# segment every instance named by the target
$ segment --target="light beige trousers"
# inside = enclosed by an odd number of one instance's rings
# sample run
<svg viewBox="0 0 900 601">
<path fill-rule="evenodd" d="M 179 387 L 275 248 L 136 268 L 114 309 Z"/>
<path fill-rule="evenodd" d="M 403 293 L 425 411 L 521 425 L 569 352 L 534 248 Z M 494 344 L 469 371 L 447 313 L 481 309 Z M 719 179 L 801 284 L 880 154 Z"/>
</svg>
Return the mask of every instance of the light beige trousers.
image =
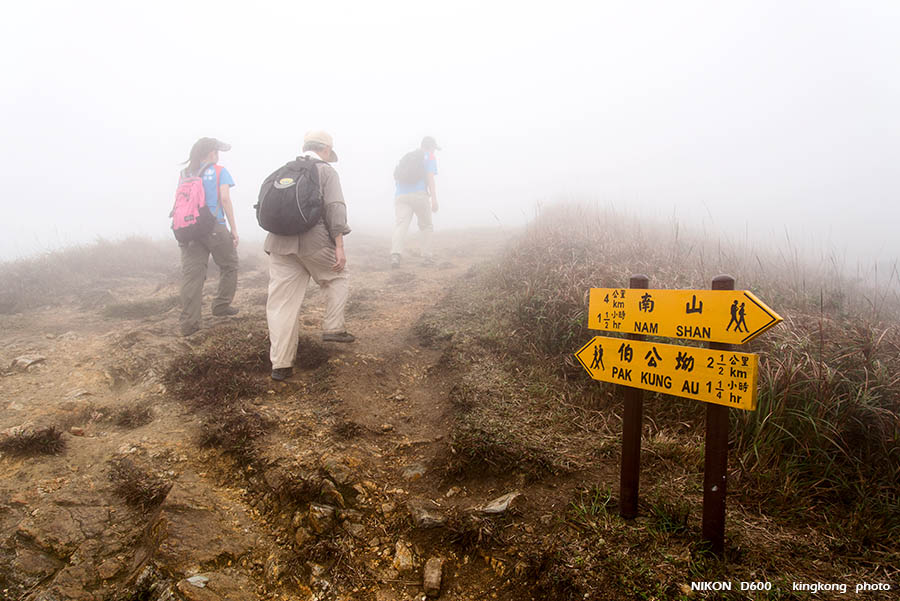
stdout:
<svg viewBox="0 0 900 601">
<path fill-rule="evenodd" d="M 326 247 L 311 255 L 302 257 L 295 254 L 287 255 L 269 254 L 269 280 L 266 310 L 270 341 L 270 357 L 273 368 L 286 368 L 292 366 L 297 354 L 300 325 L 299 319 L 301 307 L 310 278 L 322 287 L 326 295 L 326 308 L 323 323 L 323 331 L 327 333 L 345 332 L 344 312 L 349 290 L 347 268 L 337 273 L 331 269 L 335 261 L 334 248 Z"/>
<path fill-rule="evenodd" d="M 402 255 L 404 249 L 407 232 L 413 216 L 415 214 L 422 238 L 421 244 L 423 257 L 428 258 L 433 257 L 432 246 L 432 240 L 433 228 L 431 202 L 427 192 L 413 192 L 415 193 L 397 195 L 395 199 L 395 227 L 393 232 L 391 254 Z"/>
</svg>

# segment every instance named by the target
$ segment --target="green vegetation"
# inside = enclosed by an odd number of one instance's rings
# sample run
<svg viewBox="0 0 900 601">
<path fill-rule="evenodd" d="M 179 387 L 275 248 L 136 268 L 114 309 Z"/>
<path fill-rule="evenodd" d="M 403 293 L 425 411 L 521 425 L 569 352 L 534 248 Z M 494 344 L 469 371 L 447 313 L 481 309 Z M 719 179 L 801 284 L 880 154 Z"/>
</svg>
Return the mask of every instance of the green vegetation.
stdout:
<svg viewBox="0 0 900 601">
<path fill-rule="evenodd" d="M 626 285 L 631 273 L 642 272 L 650 276 L 652 288 L 707 288 L 714 275 L 728 272 L 736 278 L 738 288 L 749 288 L 784 315 L 786 322 L 753 343 L 748 350 L 761 353 L 759 400 L 756 412 L 732 411 L 730 465 L 739 467 L 739 477 L 729 486 L 744 499 L 787 513 L 805 514 L 812 508 L 829 515 L 829 527 L 855 552 L 878 550 L 889 553 L 900 534 L 900 351 L 900 304 L 895 293 L 849 280 L 831 263 L 823 268 L 805 266 L 795 251 L 776 257 L 681 236 L 677 227 L 669 231 L 634 226 L 621 217 L 576 207 L 565 207 L 545 212 L 509 252 L 493 274 L 499 281 L 499 294 L 509 298 L 510 327 L 520 333 L 515 343 L 526 348 L 533 362 L 565 365 L 563 376 L 580 372 L 570 355 L 592 335 L 585 327 L 588 288 Z M 647 416 L 656 429 L 669 432 L 685 445 L 684 425 L 703 426 L 702 403 L 669 399 L 663 403 L 649 403 Z M 584 377 L 572 379 L 587 389 L 598 386 Z"/>
<path fill-rule="evenodd" d="M 844 275 L 835 259 L 806 263 L 796 250 L 764 252 L 687 236 L 678 228 L 640 224 L 618 215 L 568 205 L 544 211 L 499 259 L 465 277 L 423 321 L 419 336 L 445 349 L 440 366 L 453 379 L 450 476 L 463 479 L 486 473 L 569 489 L 568 507 L 561 525 L 551 527 L 527 554 L 525 574 L 535 591 L 555 599 L 688 599 L 691 580 L 766 581 L 780 584 L 777 591 L 754 594 L 759 599 L 796 598 L 789 587 L 793 578 L 890 580 L 900 562 L 896 544 L 900 531 L 900 304 L 896 274 L 878 287 Z M 616 387 L 591 381 L 571 354 L 596 333 L 586 329 L 588 289 L 624 286 L 635 272 L 649 275 L 652 288 L 709 288 L 712 278 L 725 272 L 735 277 L 738 289 L 750 289 L 785 318 L 785 322 L 743 349 L 761 355 L 758 410 L 730 412 L 729 495 L 725 558 L 712 556 L 701 542 L 700 525 L 705 405 L 689 400 L 646 393 L 639 518 L 628 522 L 618 517 L 616 505 L 621 429 L 621 398 Z M 709 598 L 747 598 L 736 591 Z M 833 559 L 825 573 L 820 561 L 824 555 Z M 440 340 L 428 335 L 446 331 Z"/>
</svg>

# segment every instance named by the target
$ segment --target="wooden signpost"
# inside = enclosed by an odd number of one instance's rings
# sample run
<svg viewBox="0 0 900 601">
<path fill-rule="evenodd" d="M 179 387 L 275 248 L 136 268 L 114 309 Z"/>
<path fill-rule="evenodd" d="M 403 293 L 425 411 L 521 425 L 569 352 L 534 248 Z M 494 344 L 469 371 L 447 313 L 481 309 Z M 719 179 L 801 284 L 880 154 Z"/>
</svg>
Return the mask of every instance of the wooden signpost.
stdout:
<svg viewBox="0 0 900 601">
<path fill-rule="evenodd" d="M 724 548 L 724 534 L 729 407 L 751 411 L 756 410 L 758 355 L 734 351 L 734 345 L 745 343 L 782 321 L 781 317 L 748 291 L 735 291 L 732 276 L 718 276 L 712 281 L 712 290 L 650 290 L 647 276 L 637 275 L 631 278 L 628 288 L 595 288 L 590 291 L 588 328 L 625 333 L 627 338 L 596 336 L 574 354 L 593 379 L 626 386 L 620 490 L 620 516 L 630 518 L 637 516 L 643 389 L 707 402 L 703 513 L 703 536 L 714 552 L 721 553 Z M 645 341 L 646 335 L 707 341 L 709 349 Z"/>
</svg>

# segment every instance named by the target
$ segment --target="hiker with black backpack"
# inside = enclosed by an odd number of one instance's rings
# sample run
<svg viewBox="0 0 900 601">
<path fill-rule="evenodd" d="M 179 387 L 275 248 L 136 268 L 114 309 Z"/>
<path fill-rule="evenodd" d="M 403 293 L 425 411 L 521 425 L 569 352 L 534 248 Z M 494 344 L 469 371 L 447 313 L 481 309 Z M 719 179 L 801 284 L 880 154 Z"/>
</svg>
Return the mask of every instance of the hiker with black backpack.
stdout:
<svg viewBox="0 0 900 601">
<path fill-rule="evenodd" d="M 432 213 L 438 211 L 438 205 L 434 177 L 437 173 L 435 150 L 441 150 L 432 136 L 425 136 L 419 148 L 404 155 L 393 172 L 396 184 L 395 201 L 395 225 L 392 238 L 391 257 L 391 268 L 400 268 L 407 232 L 414 214 L 417 219 L 417 224 L 422 236 L 421 246 L 424 266 L 433 265 L 432 237 L 433 230 Z"/>
<path fill-rule="evenodd" d="M 337 171 L 329 164 L 337 161 L 332 137 L 324 131 L 312 131 L 305 134 L 302 155 L 272 173 L 263 183 L 257 206 L 257 220 L 268 233 L 263 248 L 269 256 L 269 280 L 266 310 L 270 341 L 271 378 L 280 382 L 290 376 L 298 348 L 300 311 L 310 277 L 325 291 L 326 299 L 322 339 L 326 342 L 353 342 L 356 338 L 345 330 L 344 311 L 348 295 L 348 275 L 342 238 L 351 231 L 347 224 L 346 208 Z"/>
<path fill-rule="evenodd" d="M 191 149 L 186 168 L 180 174 L 174 206 L 171 213 L 173 232 L 180 246 L 182 271 L 180 328 L 182 335 L 188 336 L 200 330 L 202 291 L 211 254 L 219 270 L 218 291 L 212 303 L 212 314 L 218 316 L 230 316 L 238 313 L 238 309 L 231 305 L 237 286 L 238 255 L 236 249 L 239 242 L 230 192 L 235 183 L 227 169 L 217 164 L 220 151 L 229 151 L 231 146 L 214 138 L 199 138 Z"/>
</svg>

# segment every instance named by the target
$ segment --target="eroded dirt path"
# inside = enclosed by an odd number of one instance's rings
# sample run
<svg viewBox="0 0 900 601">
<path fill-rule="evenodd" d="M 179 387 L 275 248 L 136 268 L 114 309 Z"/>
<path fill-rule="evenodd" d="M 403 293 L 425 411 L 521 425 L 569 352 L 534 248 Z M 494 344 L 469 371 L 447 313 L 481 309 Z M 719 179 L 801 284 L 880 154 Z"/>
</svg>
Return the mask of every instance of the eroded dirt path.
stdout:
<svg viewBox="0 0 900 601">
<path fill-rule="evenodd" d="M 173 356 L 198 348 L 203 340 L 177 337 L 176 280 L 123 282 L 96 298 L 0 319 L 0 429 L 6 437 L 50 426 L 61 429 L 66 448 L 61 454 L 20 457 L 6 453 L 0 460 L 0 599 L 113 599 L 413 599 L 422 593 L 422 564 L 432 555 L 445 560 L 442 599 L 474 599 L 489 596 L 494 578 L 490 568 L 455 555 L 432 530 L 411 524 L 412 505 L 425 503 L 436 516 L 444 506 L 482 504 L 493 490 L 471 491 L 446 486 L 438 465 L 448 448 L 446 419 L 449 382 L 435 367 L 443 355 L 416 326 L 422 313 L 440 300 L 465 270 L 495 253 L 501 243 L 496 232 L 437 235 L 438 265 L 424 268 L 414 256 L 400 271 L 388 269 L 386 242 L 363 237 L 349 247 L 352 272 L 348 327 L 359 339 L 351 345 L 322 344 L 328 361 L 316 368 L 298 369 L 286 384 L 265 383 L 265 393 L 247 400 L 247 407 L 277 425 L 258 445 L 262 460 L 246 466 L 196 442 L 198 429 L 210 419 L 168 395 L 161 378 Z M 171 486 L 162 505 L 141 508 L 126 504 L 110 478 L 111 460 L 125 460 L 147 477 Z M 237 301 L 244 321 L 264 330 L 265 263 L 259 256 L 243 265 Z M 316 342 L 325 301 L 313 286 L 304 307 L 302 335 Z M 134 318 L 108 317 L 110 304 L 149 300 L 159 303 L 161 311 Z M 335 512 L 320 529 L 312 505 Z M 228 320 L 206 317 L 205 331 L 228 326 Z M 306 499 L 288 485 L 315 482 Z M 32 356 L 32 367 L 11 366 L 15 357 Z"/>
</svg>

